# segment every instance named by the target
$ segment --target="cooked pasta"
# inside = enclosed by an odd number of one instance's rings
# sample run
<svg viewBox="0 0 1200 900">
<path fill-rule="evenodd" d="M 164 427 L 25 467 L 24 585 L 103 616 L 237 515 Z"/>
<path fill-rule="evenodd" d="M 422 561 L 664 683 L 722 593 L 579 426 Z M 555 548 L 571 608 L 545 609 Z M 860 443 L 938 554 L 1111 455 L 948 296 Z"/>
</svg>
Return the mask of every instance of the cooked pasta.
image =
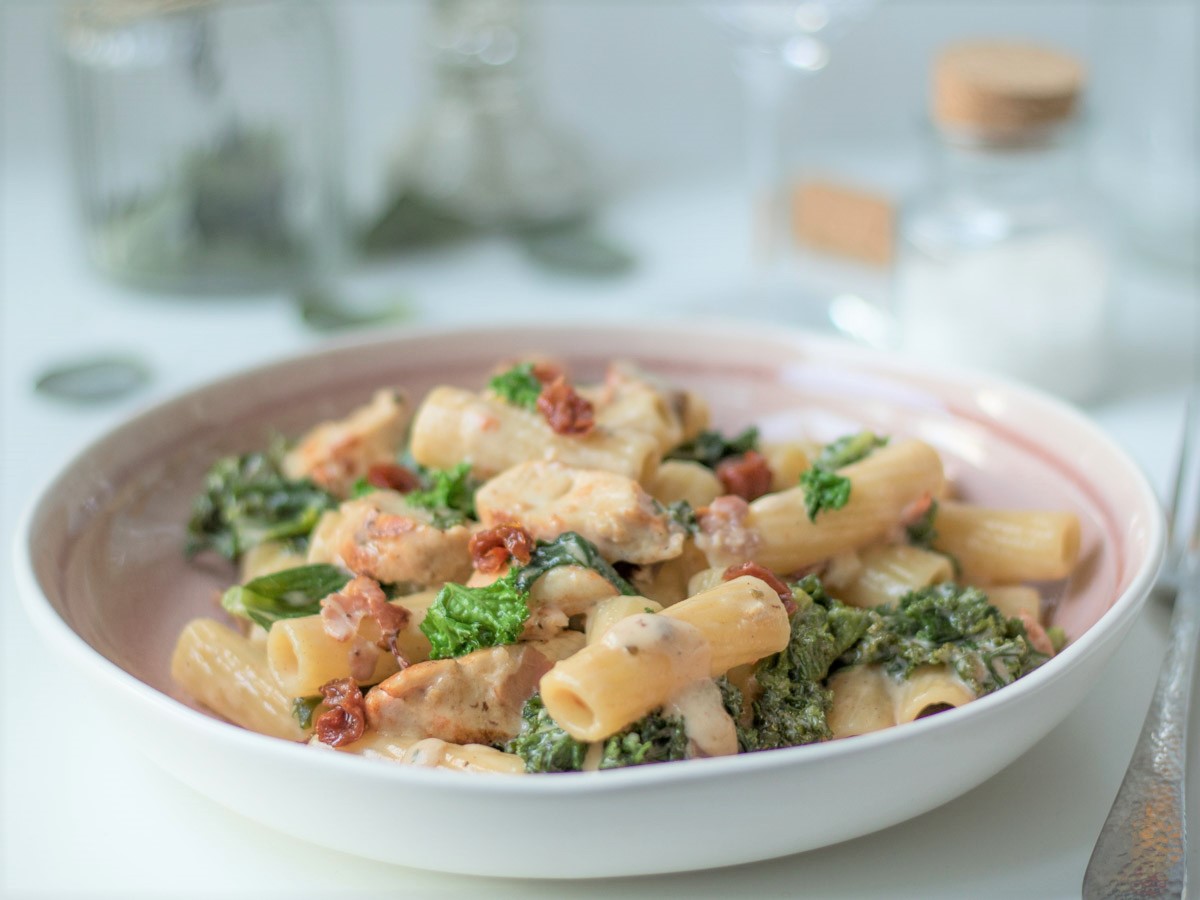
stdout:
<svg viewBox="0 0 1200 900">
<path fill-rule="evenodd" d="M 527 357 L 473 389 L 455 385 L 436 386 L 413 409 L 392 389 L 377 392 L 364 407 L 313 428 L 293 447 L 219 460 L 189 525 L 189 548 L 218 551 L 241 567 L 220 603 L 241 631 L 210 618 L 191 621 L 177 640 L 171 674 L 195 700 L 242 728 L 399 764 L 491 773 L 580 772 L 778 748 L 860 735 L 952 709 L 1005 686 L 1043 663 L 1066 638 L 1044 622 L 1039 589 L 1023 582 L 1068 578 L 1078 556 L 1079 522 L 1067 511 L 982 509 L 949 489 L 938 450 L 921 440 L 859 432 L 823 444 L 804 434 L 760 446 L 754 426 L 729 437 L 712 430 L 705 398 L 624 363 L 613 363 L 600 384 L 576 386 L 549 358 Z"/>
</svg>

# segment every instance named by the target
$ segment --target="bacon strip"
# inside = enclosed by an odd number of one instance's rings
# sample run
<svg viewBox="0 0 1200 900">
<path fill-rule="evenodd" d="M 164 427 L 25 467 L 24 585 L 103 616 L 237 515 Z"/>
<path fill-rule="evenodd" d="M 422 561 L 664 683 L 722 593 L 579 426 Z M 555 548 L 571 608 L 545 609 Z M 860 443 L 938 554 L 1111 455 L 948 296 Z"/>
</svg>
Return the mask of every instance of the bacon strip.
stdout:
<svg viewBox="0 0 1200 900">
<path fill-rule="evenodd" d="M 370 485 L 377 488 L 394 490 L 404 494 L 417 489 L 421 486 L 420 478 L 409 469 L 396 463 L 377 463 L 369 466 L 365 479 Z"/>
<path fill-rule="evenodd" d="M 594 427 L 595 423 L 593 403 L 577 393 L 566 381 L 565 377 L 560 376 L 552 382 L 545 385 L 537 401 L 537 407 L 556 434 L 578 436 L 587 435 Z"/>
<path fill-rule="evenodd" d="M 729 581 L 742 576 L 751 576 L 766 582 L 779 596 L 789 616 L 798 610 L 791 590 L 777 575 L 754 561 L 729 566 L 723 574 L 723 581 Z"/>
<path fill-rule="evenodd" d="M 366 723 L 366 712 L 363 694 L 355 681 L 350 678 L 333 680 L 321 686 L 320 691 L 325 703 L 331 708 L 317 717 L 315 724 L 315 732 L 318 740 L 333 747 L 338 747 L 355 741 L 362 737 Z"/>
<path fill-rule="evenodd" d="M 487 574 L 499 573 L 507 566 L 510 557 L 522 565 L 528 564 L 535 544 L 529 532 L 516 522 L 501 524 L 475 534 L 471 537 L 468 548 L 474 567 L 477 571 Z"/>
<path fill-rule="evenodd" d="M 360 575 L 350 581 L 341 591 L 329 595 L 321 601 L 321 617 L 324 630 L 329 636 L 340 642 L 352 642 L 348 655 L 351 675 L 357 680 L 367 679 L 374 671 L 378 655 L 376 648 L 392 651 L 402 669 L 408 663 L 397 651 L 396 636 L 407 624 L 411 614 L 405 607 L 389 604 L 379 583 L 369 577 Z M 360 635 L 359 630 L 363 620 L 373 621 L 379 629 L 379 638 L 373 643 Z"/>
<path fill-rule="evenodd" d="M 726 493 L 741 497 L 749 502 L 762 496 L 770 491 L 773 476 L 766 458 L 758 452 L 751 450 L 740 456 L 725 459 L 718 464 L 715 472 Z"/>
</svg>

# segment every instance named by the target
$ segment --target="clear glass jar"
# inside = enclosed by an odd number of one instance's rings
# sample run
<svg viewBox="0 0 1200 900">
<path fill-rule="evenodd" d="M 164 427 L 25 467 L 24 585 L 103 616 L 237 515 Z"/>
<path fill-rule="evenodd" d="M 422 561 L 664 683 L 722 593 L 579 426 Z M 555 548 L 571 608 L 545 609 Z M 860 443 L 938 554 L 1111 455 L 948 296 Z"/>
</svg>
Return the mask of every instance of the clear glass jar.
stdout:
<svg viewBox="0 0 1200 900">
<path fill-rule="evenodd" d="M 75 166 L 87 249 L 96 267 L 122 282 L 157 291 L 234 293 L 280 287 L 307 277 L 309 267 L 329 261 L 342 234 L 338 183 L 341 130 L 337 112 L 331 28 L 321 7 L 313 2 L 223 2 L 219 0 L 95 0 L 69 5 L 63 21 L 62 42 L 68 77 Z"/>
<path fill-rule="evenodd" d="M 1093 399 L 1104 388 L 1110 274 L 1105 242 L 1096 227 L 1098 217 L 1084 179 L 1079 143 L 1070 120 L 998 139 L 941 130 L 933 142 L 935 176 L 925 193 L 913 198 L 902 212 L 894 297 L 902 346 L 909 352 L 930 360 L 963 364 L 1008 374 L 1078 402 Z"/>
</svg>

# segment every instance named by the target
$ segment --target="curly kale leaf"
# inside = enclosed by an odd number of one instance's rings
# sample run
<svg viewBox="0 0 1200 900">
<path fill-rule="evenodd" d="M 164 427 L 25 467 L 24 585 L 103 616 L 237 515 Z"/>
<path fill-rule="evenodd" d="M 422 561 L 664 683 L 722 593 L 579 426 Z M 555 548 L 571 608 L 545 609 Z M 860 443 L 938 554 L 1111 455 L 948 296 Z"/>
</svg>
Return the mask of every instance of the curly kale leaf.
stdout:
<svg viewBox="0 0 1200 900">
<path fill-rule="evenodd" d="M 577 565 L 592 569 L 609 581 L 622 594 L 629 596 L 637 595 L 637 591 L 601 555 L 596 547 L 576 532 L 565 532 L 549 542 L 538 541 L 528 564 L 515 571 L 513 584 L 519 591 L 528 592 L 535 581 L 551 569 L 566 565 Z"/>
<path fill-rule="evenodd" d="M 283 443 L 276 441 L 268 451 L 229 456 L 217 460 L 206 475 L 203 491 L 193 501 L 185 551 L 189 556 L 210 548 L 234 562 L 249 549 L 265 541 L 304 538 L 311 532 L 322 512 L 336 507 L 336 499 L 310 481 L 287 479 L 282 472 Z"/>
<path fill-rule="evenodd" d="M 843 436 L 825 446 L 809 468 L 801 474 L 799 482 L 805 496 L 806 511 L 810 521 L 815 522 L 818 514 L 825 509 L 842 509 L 850 499 L 852 486 L 849 478 L 836 474 L 836 470 L 861 460 L 889 440 L 885 437 L 878 437 L 868 430 L 855 434 Z"/>
<path fill-rule="evenodd" d="M 464 461 L 452 469 L 444 470 L 420 468 L 417 473 L 422 481 L 423 489 L 412 491 L 405 495 L 405 501 L 411 506 L 430 510 L 433 514 L 434 525 L 443 530 L 476 518 L 475 498 L 478 482 L 472 477 L 470 464 Z"/>
<path fill-rule="evenodd" d="M 680 717 L 664 715 L 660 708 L 607 739 L 604 743 L 599 769 L 608 769 L 687 759 L 688 739 L 684 720 Z"/>
<path fill-rule="evenodd" d="M 843 436 L 826 445 L 813 462 L 813 467 L 830 471 L 834 471 L 861 460 L 877 449 L 886 445 L 888 441 L 887 436 L 878 436 L 868 430 L 857 433 Z"/>
<path fill-rule="evenodd" d="M 832 693 L 822 685 L 832 665 L 867 632 L 872 617 L 868 611 L 847 606 L 828 596 L 817 579 L 811 576 L 803 582 L 813 591 L 812 596 L 799 588 L 794 591 L 799 609 L 792 617 L 790 640 L 784 650 L 760 662 L 754 675 L 759 691 L 753 703 L 753 724 L 738 736 L 746 749 L 757 750 L 799 745 L 828 739 L 830 735 L 827 718 L 832 702 Z"/>
<path fill-rule="evenodd" d="M 538 542 L 527 565 L 512 568 L 506 575 L 489 585 L 473 588 L 454 583 L 444 584 L 419 628 L 431 641 L 431 658 L 436 659 L 460 656 L 481 648 L 512 643 L 517 640 L 529 615 L 529 592 L 534 582 L 551 569 L 566 565 L 586 566 L 601 574 L 623 594 L 632 596 L 638 593 L 600 554 L 595 546 L 575 532 L 567 532 L 548 542 Z"/>
<path fill-rule="evenodd" d="M 688 750 L 688 740 L 683 718 L 663 715 L 661 708 L 652 712 L 604 741 L 600 753 L 599 769 L 609 769 L 686 759 Z M 546 712 L 540 696 L 534 695 L 524 705 L 520 732 L 502 748 L 507 752 L 517 754 L 524 760 L 527 773 L 581 771 L 588 749 L 588 744 L 574 740 Z"/>
<path fill-rule="evenodd" d="M 529 409 L 535 409 L 543 387 L 539 379 L 534 375 L 532 362 L 524 362 L 490 379 L 488 385 L 490 389 L 507 402 L 512 405 Z"/>
<path fill-rule="evenodd" d="M 513 643 L 517 640 L 529 615 L 528 593 L 515 587 L 512 573 L 488 585 L 474 588 L 454 583 L 444 584 L 419 627 L 431 643 L 430 659 L 440 659 L 460 656 L 479 649 Z"/>
<path fill-rule="evenodd" d="M 274 622 L 281 619 L 315 615 L 320 612 L 320 600 L 341 588 L 351 579 L 350 573 L 329 564 L 314 564 L 284 570 L 256 578 L 242 585 L 227 589 L 221 599 L 221 605 L 230 614 L 251 620 L 268 630 Z"/>
<path fill-rule="evenodd" d="M 908 593 L 894 606 L 876 607 L 877 617 L 862 640 L 841 658 L 844 664 L 881 663 L 892 677 L 899 680 L 909 677 L 918 666 L 929 664 L 949 665 L 978 695 L 987 694 L 1008 684 L 1040 665 L 1047 658 L 1030 645 L 1024 626 L 1019 619 L 1007 619 L 991 604 L 983 591 L 948 582 Z"/>
<path fill-rule="evenodd" d="M 758 448 L 759 433 L 757 427 L 750 427 L 732 438 L 726 438 L 718 432 L 707 430 L 703 431 L 693 439 L 678 446 L 666 454 L 665 458 L 679 460 L 696 462 L 714 470 L 723 459 L 742 455 Z"/>
<path fill-rule="evenodd" d="M 583 765 L 588 745 L 573 739 L 549 716 L 539 695 L 535 694 L 526 701 L 522 711 L 522 723 L 519 733 L 502 747 L 507 752 L 516 754 L 524 760 L 527 773 L 536 773 L 579 771 Z"/>
<path fill-rule="evenodd" d="M 806 510 L 809 520 L 815 522 L 818 514 L 825 509 L 840 509 L 845 506 L 851 495 L 851 480 L 834 472 L 813 467 L 806 470 L 801 474 L 799 483 L 804 492 Z"/>
<path fill-rule="evenodd" d="M 906 526 L 906 534 L 910 544 L 931 551 L 938 535 L 935 525 L 938 509 L 938 502 L 934 499 L 923 514 L 917 519 Z"/>
</svg>

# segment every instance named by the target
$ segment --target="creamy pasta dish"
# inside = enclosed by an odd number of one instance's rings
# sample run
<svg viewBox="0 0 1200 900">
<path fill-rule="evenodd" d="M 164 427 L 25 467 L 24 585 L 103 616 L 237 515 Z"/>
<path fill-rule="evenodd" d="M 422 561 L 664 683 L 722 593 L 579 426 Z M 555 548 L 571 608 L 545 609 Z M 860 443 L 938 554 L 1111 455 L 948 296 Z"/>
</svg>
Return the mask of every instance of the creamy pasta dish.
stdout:
<svg viewBox="0 0 1200 900">
<path fill-rule="evenodd" d="M 959 706 L 1005 686 L 1043 663 L 1065 644 L 1061 630 L 1043 627 L 1042 590 L 1070 573 L 1078 556 L 1080 525 L 1070 512 L 982 508 L 957 500 L 936 449 L 919 440 L 862 431 L 831 441 L 763 442 L 753 426 L 732 436 L 713 430 L 704 398 L 623 363 L 610 364 L 602 383 L 581 385 L 552 360 L 532 359 L 501 367 L 481 390 L 438 386 L 413 406 L 403 392 L 384 388 L 344 419 L 322 423 L 295 440 L 215 462 L 193 504 L 188 553 L 218 553 L 240 566 L 240 578 L 219 599 L 226 617 L 195 619 L 181 633 L 172 660 L 172 675 L 196 700 L 238 726 L 320 748 L 425 766 L 519 774 L 597 770 L 789 747 L 865 734 Z"/>
</svg>

